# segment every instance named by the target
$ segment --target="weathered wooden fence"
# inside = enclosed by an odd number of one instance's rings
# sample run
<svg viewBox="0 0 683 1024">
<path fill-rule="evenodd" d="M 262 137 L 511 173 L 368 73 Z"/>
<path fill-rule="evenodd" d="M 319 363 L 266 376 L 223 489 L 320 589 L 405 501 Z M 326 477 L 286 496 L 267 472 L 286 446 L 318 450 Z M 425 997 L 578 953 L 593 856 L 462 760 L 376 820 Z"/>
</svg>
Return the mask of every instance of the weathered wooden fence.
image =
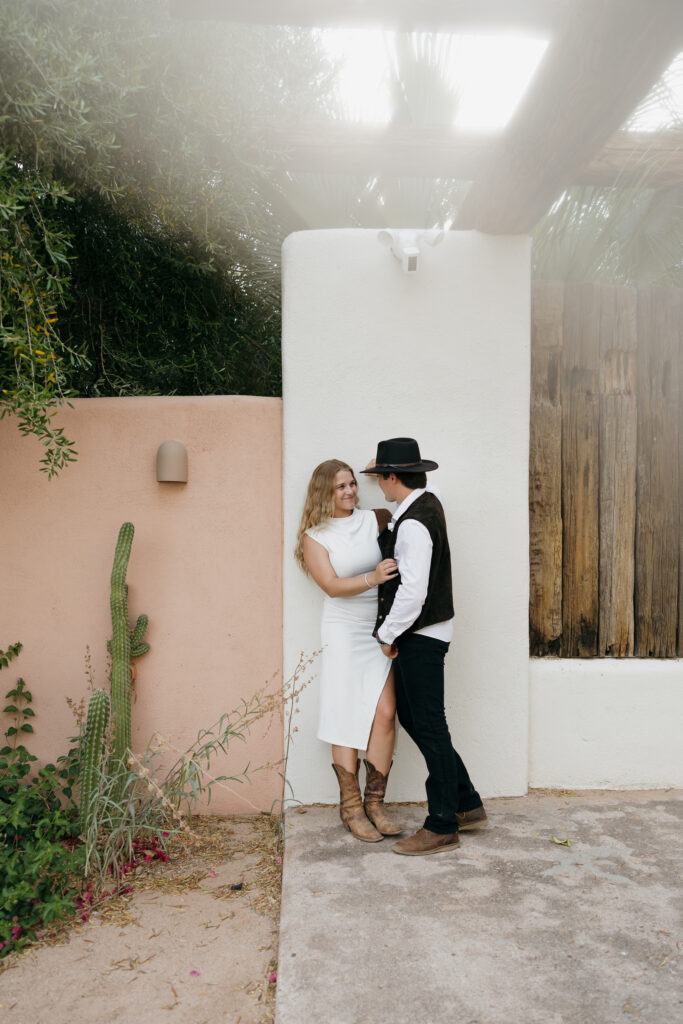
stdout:
<svg viewBox="0 0 683 1024">
<path fill-rule="evenodd" d="M 626 287 L 536 282 L 532 296 L 532 361 L 530 467 L 530 654 L 569 657 L 674 657 L 683 653 L 683 516 L 680 511 L 683 488 L 683 292 L 672 288 L 631 289 Z"/>
</svg>

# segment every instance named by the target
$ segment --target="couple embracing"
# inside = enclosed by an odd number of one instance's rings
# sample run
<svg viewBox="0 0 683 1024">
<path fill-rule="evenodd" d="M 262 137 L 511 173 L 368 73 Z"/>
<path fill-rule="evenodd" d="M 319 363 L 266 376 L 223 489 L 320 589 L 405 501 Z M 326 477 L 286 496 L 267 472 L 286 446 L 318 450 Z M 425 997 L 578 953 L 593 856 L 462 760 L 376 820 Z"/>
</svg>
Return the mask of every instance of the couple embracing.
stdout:
<svg viewBox="0 0 683 1024">
<path fill-rule="evenodd" d="M 386 814 L 384 798 L 395 745 L 395 716 L 422 753 L 429 771 L 426 783 L 428 813 L 422 828 L 393 845 L 394 853 L 417 856 L 451 850 L 459 845 L 458 832 L 487 825 L 486 813 L 463 762 L 452 745 L 444 709 L 444 660 L 452 636 L 453 608 L 450 554 L 445 518 L 440 500 L 427 486 L 426 473 L 438 468 L 436 462 L 422 459 L 417 442 L 410 438 L 392 438 L 378 444 L 376 459 L 360 472 L 375 477 L 386 500 L 398 506 L 392 516 L 386 509 L 359 510 L 356 478 L 350 465 L 331 459 L 316 467 L 310 481 L 298 534 L 296 558 L 325 593 L 320 637 L 323 645 L 318 738 L 332 745 L 333 768 L 340 786 L 340 816 L 347 829 L 358 839 L 372 843 L 403 832 Z M 364 799 L 360 799 L 358 750 L 366 751 Z"/>
</svg>

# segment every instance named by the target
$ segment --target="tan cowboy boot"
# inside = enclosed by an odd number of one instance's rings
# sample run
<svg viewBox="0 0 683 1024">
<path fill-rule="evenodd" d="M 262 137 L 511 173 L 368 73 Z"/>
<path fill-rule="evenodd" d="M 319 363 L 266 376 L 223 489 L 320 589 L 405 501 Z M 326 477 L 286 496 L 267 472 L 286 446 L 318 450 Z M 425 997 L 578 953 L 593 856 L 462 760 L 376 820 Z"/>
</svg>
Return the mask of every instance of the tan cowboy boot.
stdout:
<svg viewBox="0 0 683 1024">
<path fill-rule="evenodd" d="M 358 773 L 360 762 L 358 759 L 355 774 L 348 771 L 339 765 L 333 763 L 332 766 L 337 776 L 340 788 L 340 816 L 343 824 L 357 839 L 367 842 L 378 842 L 384 839 L 382 835 L 367 818 L 362 805 L 358 780 Z"/>
<path fill-rule="evenodd" d="M 384 804 L 384 799 L 389 771 L 384 775 L 368 760 L 364 759 L 366 771 L 366 780 L 363 805 L 368 818 L 383 835 L 397 835 L 403 831 L 401 827 L 397 825 L 387 816 Z"/>
</svg>

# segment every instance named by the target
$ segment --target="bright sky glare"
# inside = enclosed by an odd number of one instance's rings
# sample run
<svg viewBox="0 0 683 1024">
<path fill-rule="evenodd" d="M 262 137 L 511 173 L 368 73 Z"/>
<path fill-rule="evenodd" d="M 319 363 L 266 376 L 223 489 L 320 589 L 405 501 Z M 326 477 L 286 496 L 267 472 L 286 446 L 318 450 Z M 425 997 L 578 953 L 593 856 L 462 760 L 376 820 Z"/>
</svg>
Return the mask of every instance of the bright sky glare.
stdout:
<svg viewBox="0 0 683 1024">
<path fill-rule="evenodd" d="M 513 113 L 533 75 L 547 45 L 547 40 L 529 38 L 518 35 L 456 35 L 449 37 L 437 35 L 435 50 L 440 42 L 448 57 L 446 81 L 458 98 L 453 124 L 463 130 L 490 131 L 502 129 Z M 390 52 L 393 34 L 375 30 L 351 29 L 347 30 L 326 30 L 321 33 L 323 42 L 331 57 L 341 65 L 338 78 L 340 97 L 350 117 L 363 122 L 385 123 L 391 118 L 390 71 Z"/>
<path fill-rule="evenodd" d="M 660 131 L 672 126 L 673 122 L 683 122 L 683 52 L 676 58 L 662 77 L 662 81 L 654 96 L 649 97 L 638 109 L 628 126 L 630 130 L 639 131 Z"/>
<path fill-rule="evenodd" d="M 451 124 L 465 131 L 495 132 L 503 129 L 515 111 L 538 66 L 547 46 L 547 40 L 514 34 L 498 35 L 453 35 L 433 34 L 430 52 L 434 61 L 445 58 L 446 80 L 457 99 Z M 321 31 L 321 39 L 331 58 L 339 64 L 338 87 L 345 116 L 364 123 L 385 123 L 390 120 L 392 109 L 390 82 L 391 54 L 394 33 L 363 29 L 330 29 Z M 668 97 L 648 100 L 628 126 L 633 130 L 644 131 L 662 130 L 683 118 L 683 53 L 671 65 L 663 80 L 668 89 Z M 437 115 L 433 120 L 438 123 L 442 118 Z"/>
<path fill-rule="evenodd" d="M 534 39 L 518 36 L 485 36 L 464 35 L 456 37 L 456 56 L 449 78 L 459 98 L 458 109 L 453 125 L 464 130 L 501 130 L 511 118 L 528 86 L 547 47 L 547 40 Z"/>
</svg>

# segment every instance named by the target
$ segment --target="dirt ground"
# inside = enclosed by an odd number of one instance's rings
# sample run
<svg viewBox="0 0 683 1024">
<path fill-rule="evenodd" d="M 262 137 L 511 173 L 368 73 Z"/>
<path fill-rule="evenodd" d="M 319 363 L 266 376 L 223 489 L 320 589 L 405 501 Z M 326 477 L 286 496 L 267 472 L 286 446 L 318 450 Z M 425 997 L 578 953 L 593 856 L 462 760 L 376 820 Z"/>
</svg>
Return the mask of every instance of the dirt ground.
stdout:
<svg viewBox="0 0 683 1024">
<path fill-rule="evenodd" d="M 272 1024 L 276 983 L 281 874 L 274 819 L 264 815 L 252 818 L 198 819 L 190 837 L 172 844 L 170 864 L 155 864 L 138 870 L 132 894 L 105 901 L 86 922 L 71 923 L 22 954 L 0 961 L 0 1020 L 5 1024 L 106 1024 L 119 1021 L 152 1024 L 167 1021 L 192 1024 Z"/>
</svg>

